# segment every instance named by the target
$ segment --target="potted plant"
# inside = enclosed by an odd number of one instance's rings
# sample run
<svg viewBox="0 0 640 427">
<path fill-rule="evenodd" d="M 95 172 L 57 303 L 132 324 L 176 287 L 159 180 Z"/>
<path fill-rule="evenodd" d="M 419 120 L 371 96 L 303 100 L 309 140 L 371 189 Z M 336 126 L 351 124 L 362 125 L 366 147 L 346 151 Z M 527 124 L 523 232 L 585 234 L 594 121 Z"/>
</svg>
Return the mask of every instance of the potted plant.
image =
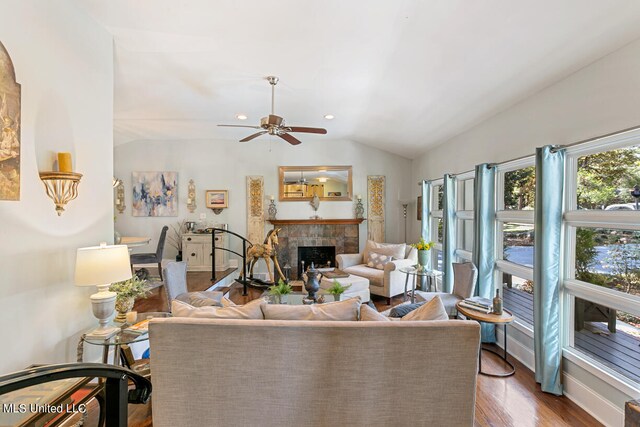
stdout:
<svg viewBox="0 0 640 427">
<path fill-rule="evenodd" d="M 126 313 L 132 310 L 136 298 L 142 297 L 149 294 L 150 290 L 147 284 L 146 280 L 141 280 L 135 273 L 132 278 L 121 282 L 117 282 L 110 285 L 109 290 L 117 293 L 115 307 L 118 313 L 114 321 L 122 323 L 126 322 Z"/>
<path fill-rule="evenodd" d="M 286 303 L 288 294 L 292 293 L 292 287 L 282 279 L 279 279 L 278 283 L 271 286 L 268 291 L 269 295 L 273 296 L 278 304 L 282 304 Z"/>
<path fill-rule="evenodd" d="M 176 261 L 182 261 L 182 236 L 186 229 L 186 220 L 181 220 L 183 221 L 178 221 L 177 225 L 171 225 L 172 234 L 168 236 L 168 243 L 176 249 L 177 253 L 176 257 Z"/>
<path fill-rule="evenodd" d="M 332 286 L 330 288 L 326 289 L 326 293 L 333 295 L 335 301 L 339 301 L 341 300 L 341 296 L 345 291 L 351 287 L 351 285 L 342 285 L 342 284 L 337 281 L 339 280 L 334 279 Z"/>
<path fill-rule="evenodd" d="M 433 247 L 434 243 L 432 242 L 426 242 L 422 237 L 419 242 L 410 245 L 418 250 L 418 262 L 419 266 L 423 269 L 427 266 L 428 262 L 428 251 Z"/>
</svg>

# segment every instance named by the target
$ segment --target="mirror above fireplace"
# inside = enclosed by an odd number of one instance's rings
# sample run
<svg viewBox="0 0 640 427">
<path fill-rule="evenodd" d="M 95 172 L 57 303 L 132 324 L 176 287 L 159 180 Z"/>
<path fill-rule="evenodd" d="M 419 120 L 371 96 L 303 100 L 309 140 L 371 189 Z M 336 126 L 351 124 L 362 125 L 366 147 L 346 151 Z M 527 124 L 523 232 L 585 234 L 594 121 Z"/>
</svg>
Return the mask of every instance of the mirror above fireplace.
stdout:
<svg viewBox="0 0 640 427">
<path fill-rule="evenodd" d="M 352 200 L 352 166 L 281 166 L 279 169 L 279 201 L 311 201 L 316 194 L 323 201 L 348 201 Z"/>
</svg>

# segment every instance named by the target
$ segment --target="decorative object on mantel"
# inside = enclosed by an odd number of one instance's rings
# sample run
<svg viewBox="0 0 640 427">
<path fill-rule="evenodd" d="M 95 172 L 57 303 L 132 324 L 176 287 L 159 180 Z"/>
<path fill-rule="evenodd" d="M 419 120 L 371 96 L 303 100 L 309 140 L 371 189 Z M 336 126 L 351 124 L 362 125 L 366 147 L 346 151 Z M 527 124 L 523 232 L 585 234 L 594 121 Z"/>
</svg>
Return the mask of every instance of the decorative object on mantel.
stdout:
<svg viewBox="0 0 640 427">
<path fill-rule="evenodd" d="M 310 202 L 311 207 L 314 209 L 315 215 L 310 218 L 313 219 L 319 219 L 321 218 L 317 215 L 317 211 L 318 209 L 320 204 L 320 200 L 317 194 L 315 194 Z"/>
<path fill-rule="evenodd" d="M 2 43 L 0 43 L 0 200 L 15 201 L 20 200 L 20 154 L 21 148 L 20 135 L 21 87 L 16 81 L 14 68 L 11 58 Z"/>
<path fill-rule="evenodd" d="M 117 209 L 120 214 L 122 214 L 126 208 L 125 204 L 124 183 L 119 179 L 114 179 L 115 183 L 114 188 L 115 186 L 115 204 Z"/>
<path fill-rule="evenodd" d="M 40 172 L 39 175 L 44 185 L 47 196 L 51 198 L 56 206 L 55 209 L 59 217 L 64 212 L 66 204 L 77 197 L 78 193 L 77 187 L 82 177 L 82 174 L 71 172 Z"/>
<path fill-rule="evenodd" d="M 127 315 L 133 308 L 136 299 L 148 295 L 150 290 L 146 280 L 140 279 L 137 275 L 133 275 L 131 278 L 123 281 L 112 283 L 109 288 L 109 290 L 117 294 L 115 304 L 115 308 L 118 313 L 114 320 L 116 322 L 125 324 Z"/>
<path fill-rule="evenodd" d="M 268 212 L 268 216 L 269 220 L 272 220 L 276 219 L 277 211 L 277 209 L 275 203 L 275 196 L 270 194 L 269 198 L 270 202 L 269 201 Z"/>
<path fill-rule="evenodd" d="M 196 190 L 195 185 L 193 179 L 189 180 L 187 195 L 187 207 L 190 213 L 193 213 L 196 209 L 197 208 L 196 201 Z"/>
<path fill-rule="evenodd" d="M 364 217 L 364 208 L 362 202 L 362 197 L 359 193 L 356 197 L 357 200 L 355 210 L 355 217 L 359 219 Z"/>
<path fill-rule="evenodd" d="M 368 186 L 368 205 L 369 207 L 367 229 L 368 239 L 376 242 L 385 242 L 385 176 L 368 176 L 367 180 Z"/>
<path fill-rule="evenodd" d="M 292 145 L 297 145 L 301 143 L 298 139 L 289 134 L 293 132 L 323 134 L 327 133 L 326 129 L 318 128 L 290 126 L 286 126 L 283 118 L 279 116 L 275 115 L 275 86 L 278 82 L 279 78 L 275 76 L 269 76 L 265 79 L 270 83 L 272 92 L 271 113 L 266 117 L 261 118 L 260 126 L 234 125 L 217 125 L 225 127 L 238 127 L 245 128 L 260 129 L 260 131 L 240 140 L 240 142 L 247 142 L 264 134 L 267 134 L 280 137 Z"/>
<path fill-rule="evenodd" d="M 132 213 L 134 217 L 163 217 L 178 216 L 178 205 L 177 201 L 178 181 L 178 172 L 132 172 L 132 192 L 133 190 Z"/>
<path fill-rule="evenodd" d="M 205 195 L 206 207 L 212 209 L 215 214 L 218 215 L 222 213 L 222 209 L 228 208 L 228 190 L 206 190 Z"/>
<path fill-rule="evenodd" d="M 247 176 L 246 181 L 247 203 L 247 238 L 251 243 L 256 244 L 261 242 L 263 238 L 265 222 L 264 217 L 264 178 L 261 176 Z"/>
<path fill-rule="evenodd" d="M 279 228 L 274 228 L 267 233 L 267 235 L 262 244 L 252 244 L 247 250 L 247 265 L 249 268 L 249 276 L 253 281 L 253 270 L 255 266 L 260 259 L 264 259 L 269 275 L 271 283 L 275 283 L 274 275 L 271 269 L 270 260 L 274 265 L 274 270 L 278 272 L 280 278 L 285 277 L 281 269 L 277 258 L 278 236 Z"/>
</svg>

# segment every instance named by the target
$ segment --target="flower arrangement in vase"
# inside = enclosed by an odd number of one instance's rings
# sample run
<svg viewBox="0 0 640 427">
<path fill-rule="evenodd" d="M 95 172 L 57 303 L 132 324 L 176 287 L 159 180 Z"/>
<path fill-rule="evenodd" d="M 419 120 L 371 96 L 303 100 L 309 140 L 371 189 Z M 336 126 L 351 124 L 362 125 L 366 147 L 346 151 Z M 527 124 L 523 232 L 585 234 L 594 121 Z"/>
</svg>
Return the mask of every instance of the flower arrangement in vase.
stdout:
<svg viewBox="0 0 640 427">
<path fill-rule="evenodd" d="M 434 242 L 426 242 L 422 237 L 419 242 L 410 245 L 418 250 L 418 264 L 421 269 L 425 269 L 428 264 L 428 251 L 431 250 L 434 245 Z"/>
<path fill-rule="evenodd" d="M 135 302 L 136 298 L 142 297 L 149 294 L 150 290 L 147 284 L 146 280 L 141 280 L 135 273 L 132 278 L 121 282 L 117 282 L 110 285 L 109 290 L 117 293 L 115 306 L 118 313 L 114 320 L 115 322 L 124 323 L 126 320 L 126 314 L 131 311 Z"/>
</svg>

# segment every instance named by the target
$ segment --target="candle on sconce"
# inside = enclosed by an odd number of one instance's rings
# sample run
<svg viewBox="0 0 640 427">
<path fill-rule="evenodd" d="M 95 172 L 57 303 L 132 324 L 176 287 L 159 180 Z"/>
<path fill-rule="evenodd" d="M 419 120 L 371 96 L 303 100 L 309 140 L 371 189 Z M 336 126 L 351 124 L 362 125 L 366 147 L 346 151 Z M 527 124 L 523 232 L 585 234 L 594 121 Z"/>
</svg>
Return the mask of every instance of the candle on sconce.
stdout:
<svg viewBox="0 0 640 427">
<path fill-rule="evenodd" d="M 126 314 L 126 321 L 128 324 L 132 324 L 136 323 L 137 317 L 137 311 L 131 311 L 127 313 Z"/>
<path fill-rule="evenodd" d="M 357 195 L 356 196 L 357 200 L 361 200 L 362 198 L 363 197 L 359 194 Z"/>
<path fill-rule="evenodd" d="M 191 204 L 192 200 L 193 199 L 189 198 L 187 200 L 187 204 Z"/>
<path fill-rule="evenodd" d="M 269 200 L 273 201 L 274 199 L 275 201 L 275 196 L 273 195 L 269 195 Z"/>
<path fill-rule="evenodd" d="M 60 152 L 57 154 L 58 158 L 58 168 L 60 172 L 72 172 L 72 160 L 71 153 L 65 152 Z"/>
</svg>

